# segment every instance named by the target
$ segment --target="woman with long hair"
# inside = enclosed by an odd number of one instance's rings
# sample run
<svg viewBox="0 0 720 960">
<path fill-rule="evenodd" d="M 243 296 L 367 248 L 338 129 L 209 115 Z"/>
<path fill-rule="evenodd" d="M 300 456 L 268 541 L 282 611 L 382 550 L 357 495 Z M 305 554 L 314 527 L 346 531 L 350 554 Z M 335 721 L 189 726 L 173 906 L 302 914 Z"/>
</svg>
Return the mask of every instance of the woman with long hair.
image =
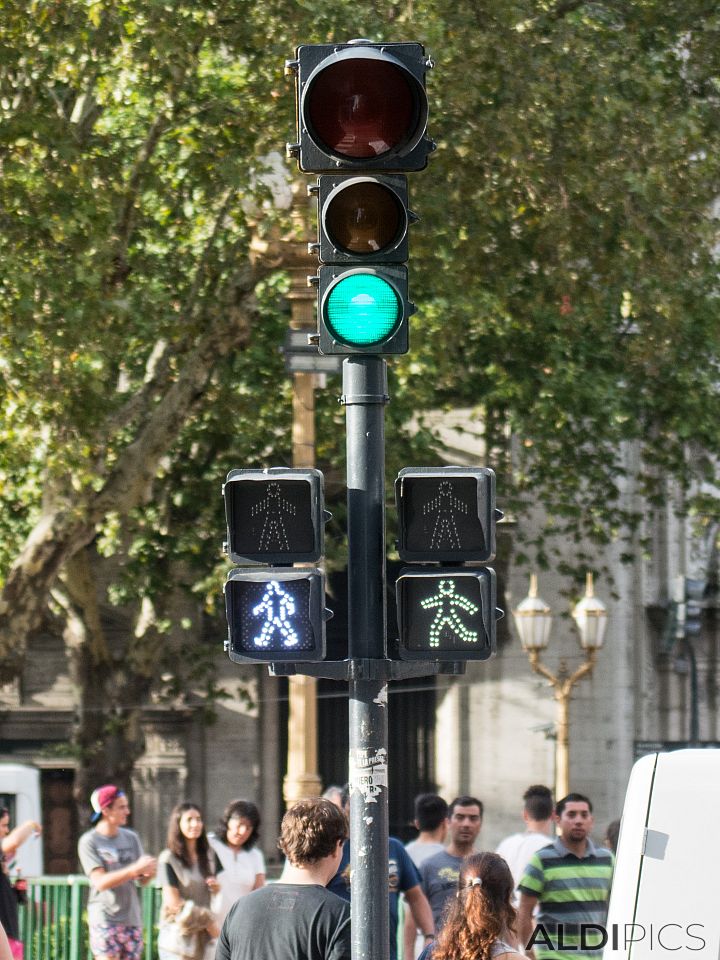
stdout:
<svg viewBox="0 0 720 960">
<path fill-rule="evenodd" d="M 218 913 L 220 924 L 236 900 L 265 885 L 265 865 L 262 853 L 256 846 L 259 834 L 260 814 L 256 805 L 250 801 L 237 799 L 230 802 L 225 809 L 216 832 L 210 835 L 210 842 L 219 862 L 218 876 L 222 898 Z"/>
<path fill-rule="evenodd" d="M 16 960 L 23 957 L 23 946 L 19 938 L 18 909 L 19 896 L 17 891 L 10 881 L 9 866 L 18 848 L 33 835 L 38 836 L 42 831 L 40 824 L 30 819 L 10 830 L 10 810 L 0 805 L 0 921 L 7 937 L 12 956 Z"/>
<path fill-rule="evenodd" d="M 158 877 L 162 887 L 162 904 L 158 946 L 160 960 L 203 960 L 209 945 L 219 935 L 219 923 L 210 908 L 212 896 L 220 890 L 215 874 L 215 859 L 204 828 L 202 813 L 198 805 L 189 801 L 175 806 L 170 815 L 166 848 L 158 857 Z"/>
<path fill-rule="evenodd" d="M 496 854 L 487 852 L 468 856 L 461 867 L 456 896 L 448 903 L 444 924 L 438 938 L 423 951 L 419 960 L 523 960 L 523 955 L 516 951 L 514 927 L 517 912 L 511 904 L 514 884 L 511 872 L 505 860 Z"/>
</svg>

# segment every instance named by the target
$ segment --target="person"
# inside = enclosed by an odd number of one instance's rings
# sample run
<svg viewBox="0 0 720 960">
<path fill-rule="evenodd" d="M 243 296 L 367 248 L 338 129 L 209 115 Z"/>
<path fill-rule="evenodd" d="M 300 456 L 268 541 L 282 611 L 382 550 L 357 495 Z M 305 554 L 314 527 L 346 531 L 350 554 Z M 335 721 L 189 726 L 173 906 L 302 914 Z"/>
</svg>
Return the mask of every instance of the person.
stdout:
<svg viewBox="0 0 720 960">
<path fill-rule="evenodd" d="M 323 793 L 322 797 L 331 801 L 340 809 L 342 809 L 342 786 L 332 784 L 327 787 Z"/>
<path fill-rule="evenodd" d="M 522 954 L 516 950 L 514 928 L 516 912 L 512 904 L 514 884 L 512 875 L 505 860 L 495 853 L 470 854 L 464 861 L 460 870 L 456 895 L 450 900 L 446 919 L 437 940 L 423 951 L 419 960 L 507 960 L 522 960 Z"/>
<path fill-rule="evenodd" d="M 125 827 L 130 814 L 130 807 L 125 793 L 116 785 L 106 784 L 96 789 L 91 796 L 92 813 L 90 821 L 94 828 L 81 835 L 78 845 L 78 853 L 82 869 L 91 881 L 88 905 L 88 919 L 91 951 L 95 960 L 140 960 L 143 949 L 143 934 L 141 909 L 135 881 L 145 886 L 155 875 L 157 867 L 156 859 L 144 853 L 137 833 Z"/>
<path fill-rule="evenodd" d="M 5 932 L 13 958 L 23 958 L 23 948 L 20 939 L 18 916 L 18 896 L 10 880 L 9 865 L 19 847 L 33 835 L 39 836 L 42 831 L 40 824 L 33 820 L 27 820 L 10 831 L 10 813 L 8 808 L 0 806 L 0 920 Z"/>
<path fill-rule="evenodd" d="M 8 938 L 1 922 L 0 925 L 0 960 L 14 960 Z"/>
<path fill-rule="evenodd" d="M 350 906 L 325 887 L 338 868 L 347 831 L 347 823 L 344 815 L 334 803 L 322 798 L 313 798 L 296 802 L 283 816 L 278 846 L 287 858 L 280 881 L 253 891 L 236 902 L 225 919 L 216 948 L 216 960 L 253 960 L 286 957 L 292 960 L 351 960 Z"/>
<path fill-rule="evenodd" d="M 555 811 L 559 835 L 553 842 L 531 856 L 519 886 L 520 898 L 518 929 L 521 945 L 525 946 L 529 956 L 542 960 L 581 960 L 599 956 L 601 950 L 591 948 L 602 938 L 601 930 L 582 930 L 584 924 L 602 925 L 605 920 L 613 869 L 613 856 L 610 850 L 595 845 L 589 837 L 594 823 L 591 800 L 579 793 L 571 793 L 557 802 Z M 539 910 L 536 924 L 533 915 L 537 904 Z"/>
<path fill-rule="evenodd" d="M 607 826 L 603 843 L 604 846 L 611 850 L 612 854 L 616 854 L 618 845 L 621 820 L 619 819 L 615 819 Z"/>
<path fill-rule="evenodd" d="M 443 851 L 448 827 L 448 804 L 442 797 L 433 793 L 423 793 L 416 797 L 414 803 L 414 824 L 419 833 L 418 837 L 406 845 L 405 849 L 417 868 L 431 856 Z M 404 930 L 404 957 L 408 960 L 419 955 L 425 945 L 422 932 L 417 929 L 410 911 L 405 909 Z"/>
<path fill-rule="evenodd" d="M 524 805 L 522 813 L 526 828 L 524 832 L 513 834 L 503 839 L 495 851 L 505 859 L 509 866 L 514 879 L 515 887 L 519 884 L 531 855 L 552 842 L 553 808 L 552 793 L 548 787 L 539 784 L 528 787 L 523 796 Z M 515 891 L 513 903 L 517 906 L 519 898 Z"/>
<path fill-rule="evenodd" d="M 465 858 L 471 854 L 482 827 L 483 803 L 474 796 L 460 796 L 453 800 L 449 808 L 448 830 L 450 839 L 447 849 L 428 858 L 420 868 L 422 887 L 431 907 L 435 929 L 439 932 L 441 928 L 443 913 L 448 902 L 456 891 L 461 867 Z"/>
<path fill-rule="evenodd" d="M 389 913 L 389 960 L 396 960 L 400 894 L 404 894 L 415 924 L 421 930 L 425 944 L 434 938 L 431 910 L 420 886 L 420 878 L 418 872 L 400 840 L 389 836 L 388 849 Z M 339 868 L 328 884 L 328 889 L 349 902 L 351 897 L 350 842 L 346 841 L 343 847 Z M 350 795 L 349 786 L 345 785 L 342 796 L 344 816 L 349 817 L 350 807 Z"/>
<path fill-rule="evenodd" d="M 263 855 L 256 845 L 259 838 L 260 814 L 256 805 L 251 801 L 235 799 L 226 806 L 217 830 L 209 835 L 209 840 L 218 862 L 218 876 L 221 898 L 217 914 L 220 925 L 236 900 L 265 885 L 266 871 Z"/>
<path fill-rule="evenodd" d="M 436 793 L 425 793 L 417 796 L 414 802 L 414 824 L 419 833 L 418 837 L 406 845 L 406 849 L 416 867 L 420 867 L 425 860 L 435 854 L 443 851 L 448 829 L 448 803 Z"/>
<path fill-rule="evenodd" d="M 219 924 L 211 909 L 211 897 L 221 889 L 215 875 L 215 860 L 205 832 L 202 814 L 198 805 L 192 802 L 184 802 L 175 806 L 170 814 L 167 838 L 167 847 L 158 857 L 158 878 L 162 887 L 162 902 L 158 946 L 159 960 L 177 960 L 180 955 L 186 960 L 203 960 L 207 947 L 213 948 L 211 942 L 219 935 Z"/>
</svg>

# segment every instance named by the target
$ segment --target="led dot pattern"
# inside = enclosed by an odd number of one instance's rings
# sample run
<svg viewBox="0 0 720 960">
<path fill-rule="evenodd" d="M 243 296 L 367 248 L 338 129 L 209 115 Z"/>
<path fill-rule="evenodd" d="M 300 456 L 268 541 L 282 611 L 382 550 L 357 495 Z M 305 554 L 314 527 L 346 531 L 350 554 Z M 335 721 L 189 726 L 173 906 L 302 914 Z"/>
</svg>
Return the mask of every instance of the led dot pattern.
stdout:
<svg viewBox="0 0 720 960">
<path fill-rule="evenodd" d="M 317 641 L 309 613 L 310 603 L 310 580 L 256 582 L 237 580 L 230 580 L 226 586 L 226 592 L 232 605 L 231 616 L 235 629 L 233 637 L 233 649 L 238 653 L 246 655 L 267 655 L 273 652 L 312 651 L 317 648 Z"/>
<path fill-rule="evenodd" d="M 344 277 L 331 288 L 325 303 L 325 321 L 332 335 L 340 342 L 352 346 L 372 346 L 384 342 L 395 332 L 403 317 L 402 304 L 394 287 L 383 278 L 369 273 L 358 272 Z"/>
</svg>

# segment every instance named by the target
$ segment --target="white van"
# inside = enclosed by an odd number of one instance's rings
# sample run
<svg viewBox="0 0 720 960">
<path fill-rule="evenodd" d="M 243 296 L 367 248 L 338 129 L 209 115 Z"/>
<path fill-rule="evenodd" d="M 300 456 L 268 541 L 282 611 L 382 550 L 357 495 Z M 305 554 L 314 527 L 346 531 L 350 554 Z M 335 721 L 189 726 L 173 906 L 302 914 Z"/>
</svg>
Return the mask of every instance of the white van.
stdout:
<svg viewBox="0 0 720 960">
<path fill-rule="evenodd" d="M 648 755 L 636 762 L 631 773 L 624 804 L 607 925 L 607 941 L 602 960 L 672 960 L 676 958 L 720 960 L 720 894 L 713 878 L 715 869 L 720 869 L 720 749 L 687 749 Z"/>
<path fill-rule="evenodd" d="M 11 763 L 0 763 L 0 805 L 8 808 L 10 812 L 10 828 L 29 820 L 42 824 L 41 813 L 40 771 L 31 766 Z M 41 837 L 31 836 L 17 851 L 11 869 L 13 875 L 19 870 L 24 877 L 42 876 L 43 872 L 43 850 Z"/>
</svg>

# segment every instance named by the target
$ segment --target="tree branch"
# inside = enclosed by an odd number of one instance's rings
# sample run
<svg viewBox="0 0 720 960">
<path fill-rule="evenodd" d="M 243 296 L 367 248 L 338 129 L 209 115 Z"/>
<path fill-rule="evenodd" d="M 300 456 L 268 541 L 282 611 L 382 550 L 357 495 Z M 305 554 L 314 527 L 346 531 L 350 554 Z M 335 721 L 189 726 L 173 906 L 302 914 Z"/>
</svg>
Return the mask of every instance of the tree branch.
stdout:
<svg viewBox="0 0 720 960">
<path fill-rule="evenodd" d="M 137 197 L 143 174 L 149 161 L 157 148 L 170 120 L 166 112 L 162 112 L 155 118 L 139 151 L 128 180 L 127 189 L 115 232 L 115 241 L 116 245 L 114 274 L 112 280 L 118 280 L 117 274 L 122 272 L 119 268 L 120 263 L 124 265 L 127 248 L 134 223 L 134 206 Z"/>
<path fill-rule="evenodd" d="M 559 3 L 550 14 L 550 20 L 560 20 L 570 13 L 573 12 L 593 0 L 564 0 L 564 2 Z"/>
</svg>

